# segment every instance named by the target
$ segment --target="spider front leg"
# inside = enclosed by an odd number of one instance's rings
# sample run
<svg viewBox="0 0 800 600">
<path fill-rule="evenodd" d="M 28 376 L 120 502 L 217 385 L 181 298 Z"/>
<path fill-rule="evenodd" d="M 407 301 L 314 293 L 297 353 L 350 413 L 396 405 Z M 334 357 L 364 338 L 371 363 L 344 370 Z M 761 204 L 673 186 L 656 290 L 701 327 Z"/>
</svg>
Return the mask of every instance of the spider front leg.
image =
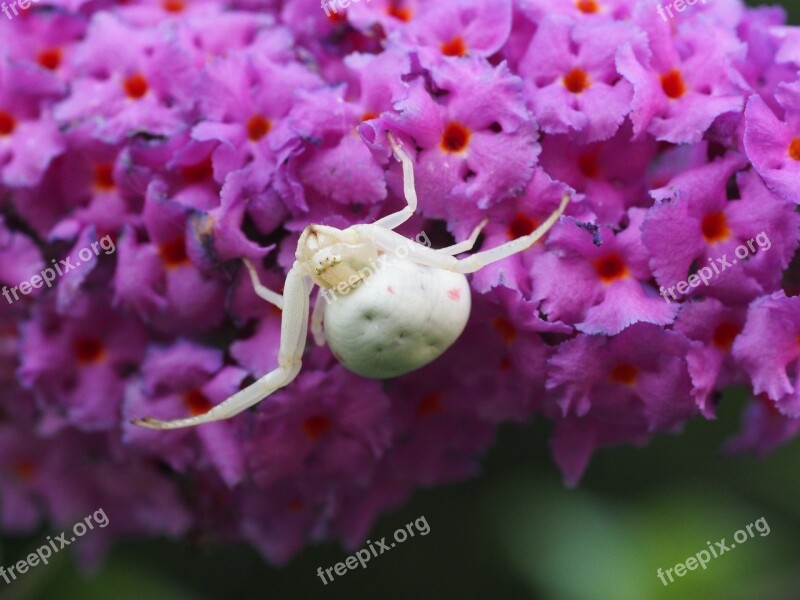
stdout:
<svg viewBox="0 0 800 600">
<path fill-rule="evenodd" d="M 311 324 L 311 333 L 316 345 L 321 346 L 325 344 L 325 339 L 323 331 L 324 311 L 323 298 L 326 303 L 329 302 L 322 288 L 320 288 L 318 292 L 312 313 Z"/>
<path fill-rule="evenodd" d="M 481 231 L 488 223 L 488 218 L 484 218 L 474 229 L 469 237 L 465 240 L 444 248 L 438 249 L 438 252 L 454 256 L 463 252 L 467 252 L 473 248 Z"/>
<path fill-rule="evenodd" d="M 255 292 L 258 296 L 274 305 L 279 309 L 283 309 L 284 304 L 282 296 L 263 285 L 259 279 L 258 273 L 248 258 L 242 258 L 243 262 L 249 273 L 252 285 Z"/>
<path fill-rule="evenodd" d="M 400 249 L 405 247 L 407 260 L 432 267 L 466 274 L 474 272 L 486 266 L 529 248 L 553 226 L 563 213 L 571 197 L 565 194 L 558 208 L 533 232 L 489 250 L 483 251 L 460 260 L 452 256 L 454 247 L 461 251 L 466 243 L 470 242 L 472 238 L 443 250 L 429 248 L 414 242 L 393 231 L 370 225 L 357 225 L 353 226 L 363 237 L 370 240 L 385 252 L 400 255 Z"/>
<path fill-rule="evenodd" d="M 397 159 L 402 163 L 404 191 L 407 206 L 398 212 L 388 215 L 373 223 L 387 229 L 394 229 L 409 219 L 416 211 L 418 202 L 415 187 L 413 163 L 410 157 L 402 148 L 391 133 L 387 131 L 387 137 L 394 153 Z"/>
<path fill-rule="evenodd" d="M 155 429 L 173 429 L 194 426 L 229 418 L 257 403 L 294 380 L 300 370 L 302 356 L 305 346 L 308 327 L 309 307 L 309 291 L 306 276 L 299 264 L 295 263 L 288 273 L 284 289 L 284 302 L 281 324 L 281 337 L 278 356 L 278 367 L 249 386 L 233 395 L 203 414 L 192 417 L 167 421 L 150 418 L 133 420 L 134 424 Z"/>
<path fill-rule="evenodd" d="M 570 200 L 570 194 L 564 194 L 558 208 L 537 228 L 529 234 L 515 239 L 494 248 L 480 252 L 457 262 L 455 270 L 461 273 L 472 273 L 488 265 L 518 253 L 530 247 L 550 229 L 562 215 Z"/>
</svg>

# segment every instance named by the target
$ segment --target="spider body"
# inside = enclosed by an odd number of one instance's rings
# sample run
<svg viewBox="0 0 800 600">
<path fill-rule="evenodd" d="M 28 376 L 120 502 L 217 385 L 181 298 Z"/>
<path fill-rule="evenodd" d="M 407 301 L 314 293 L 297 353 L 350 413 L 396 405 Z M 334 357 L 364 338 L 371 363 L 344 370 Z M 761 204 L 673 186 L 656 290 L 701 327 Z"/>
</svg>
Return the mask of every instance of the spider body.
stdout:
<svg viewBox="0 0 800 600">
<path fill-rule="evenodd" d="M 322 344 L 327 341 L 332 351 L 344 366 L 361 375 L 373 378 L 394 377 L 421 367 L 437 358 L 459 337 L 467 322 L 470 309 L 470 290 L 464 275 L 529 248 L 557 221 L 569 201 L 569 195 L 564 196 L 559 207 L 534 232 L 460 260 L 455 256 L 472 249 L 486 220 L 476 227 L 468 239 L 443 249 L 434 249 L 403 237 L 393 230 L 413 215 L 417 206 L 412 161 L 391 134 L 387 134 L 393 152 L 402 165 L 406 207 L 371 224 L 354 225 L 343 230 L 323 225 L 309 224 L 300 236 L 294 262 L 286 277 L 283 296 L 261 285 L 255 267 L 244 259 L 255 293 L 282 310 L 280 343 L 276 368 L 203 414 L 169 421 L 148 418 L 133 420 L 134 424 L 157 429 L 172 429 L 192 426 L 228 418 L 261 401 L 275 391 L 291 383 L 300 371 L 308 331 L 310 287 L 317 285 L 320 290 L 311 319 L 311 329 L 316 343 Z"/>
<path fill-rule="evenodd" d="M 471 303 L 469 286 L 463 274 L 433 268 L 402 259 L 394 255 L 386 254 L 381 256 L 376 271 L 364 279 L 345 296 L 336 296 L 331 299 L 322 293 L 316 302 L 324 301 L 323 329 L 325 340 L 336 358 L 348 369 L 365 377 L 382 379 L 398 376 L 417 369 L 436 359 L 455 342 L 465 328 L 469 316 Z"/>
</svg>

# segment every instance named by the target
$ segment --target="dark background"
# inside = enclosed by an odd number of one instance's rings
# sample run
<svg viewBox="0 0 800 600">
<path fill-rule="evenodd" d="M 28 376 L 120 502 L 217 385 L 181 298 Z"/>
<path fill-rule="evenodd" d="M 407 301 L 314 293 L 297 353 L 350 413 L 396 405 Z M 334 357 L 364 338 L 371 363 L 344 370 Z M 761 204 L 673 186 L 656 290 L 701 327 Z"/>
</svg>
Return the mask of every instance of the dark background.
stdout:
<svg viewBox="0 0 800 600">
<path fill-rule="evenodd" d="M 315 573 L 345 559 L 349 553 L 334 545 L 310 547 L 284 568 L 269 567 L 248 545 L 205 547 L 159 541 L 118 543 L 99 572 L 88 578 L 75 569 L 71 555 L 63 551 L 48 567 L 36 567 L 10 586 L 0 581 L 0 599 L 128 600 L 152 597 L 161 600 L 207 599 L 416 598 L 591 600 L 658 600 L 666 597 L 687 600 L 797 600 L 800 593 L 800 440 L 761 460 L 751 456 L 728 457 L 719 452 L 723 442 L 737 431 L 744 398 L 734 392 L 724 397 L 718 421 L 694 420 L 680 436 L 660 435 L 644 448 L 619 447 L 598 452 L 578 490 L 565 489 L 548 452 L 549 426 L 540 419 L 525 427 L 503 426 L 479 477 L 463 484 L 418 491 L 405 507 L 378 520 L 371 539 L 390 538 L 395 529 L 424 515 L 430 527 L 429 535 L 410 538 L 384 555 L 324 586 Z M 755 538 L 664 588 L 655 571 L 668 568 L 706 548 L 706 542 L 727 538 L 762 516 L 769 522 L 770 535 Z M 50 531 L 41 531 L 29 538 L 0 538 L 0 564 L 11 564 L 35 549 Z M 784 0 L 792 24 L 800 24 L 800 4 Z"/>
</svg>

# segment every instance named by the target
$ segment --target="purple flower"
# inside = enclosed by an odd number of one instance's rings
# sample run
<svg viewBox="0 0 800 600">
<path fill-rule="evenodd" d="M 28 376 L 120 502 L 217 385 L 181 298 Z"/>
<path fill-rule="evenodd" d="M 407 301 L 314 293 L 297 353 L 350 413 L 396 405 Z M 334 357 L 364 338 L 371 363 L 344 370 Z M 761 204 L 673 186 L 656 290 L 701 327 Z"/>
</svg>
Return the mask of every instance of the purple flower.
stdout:
<svg viewBox="0 0 800 600">
<path fill-rule="evenodd" d="M 700 140 L 716 118 L 725 113 L 742 110 L 743 99 L 736 87 L 730 67 L 732 62 L 743 58 L 745 48 L 731 31 L 713 22 L 688 21 L 679 31 L 678 35 L 673 35 L 669 24 L 658 17 L 651 5 L 639 4 L 634 21 L 642 27 L 649 40 L 649 47 L 639 47 L 629 42 L 622 46 L 617 57 L 617 70 L 635 87 L 631 115 L 637 137 L 646 131 L 657 139 L 677 143 L 692 143 Z"/>
<path fill-rule="evenodd" d="M 649 281 L 652 275 L 648 265 L 648 253 L 643 244 L 640 228 L 645 215 L 644 209 L 630 209 L 627 229 L 615 235 L 609 228 L 596 226 L 568 218 L 550 232 L 549 243 L 555 251 L 545 254 L 531 267 L 534 278 L 533 298 L 543 301 L 541 307 L 549 319 L 571 324 L 584 333 L 616 334 L 637 321 L 666 325 L 673 321 L 677 307 L 664 302 Z"/>
<path fill-rule="evenodd" d="M 766 453 L 800 435 L 800 316 L 798 274 L 800 149 L 800 36 L 779 8 L 747 8 L 741 1 L 699 3 L 670 20 L 651 4 L 629 0 L 360 0 L 343 10 L 315 0 L 136 0 L 56 0 L 0 22 L 0 284 L 6 287 L 0 303 L 0 531 L 26 533 L 45 523 L 59 531 L 102 506 L 111 521 L 77 548 L 82 564 L 95 565 L 119 537 L 193 534 L 214 542 L 250 542 L 268 561 L 284 563 L 309 544 L 337 539 L 359 548 L 378 516 L 404 503 L 416 489 L 474 477 L 499 425 L 542 416 L 553 423 L 552 453 L 568 484 L 577 484 L 596 449 L 616 444 L 643 444 L 658 433 L 678 431 L 691 418 L 713 419 L 722 390 L 741 385 L 754 395 L 727 450 Z M 465 332 L 442 357 L 418 371 L 380 383 L 347 372 L 327 347 L 308 342 L 297 380 L 232 420 L 181 431 L 152 432 L 129 423 L 142 415 L 169 418 L 202 413 L 277 366 L 283 312 L 256 296 L 241 258 L 250 258 L 265 285 L 281 293 L 302 230 L 311 222 L 342 228 L 375 221 L 405 205 L 401 167 L 390 153 L 387 132 L 392 132 L 413 159 L 419 202 L 417 213 L 399 229 L 410 237 L 422 232 L 435 249 L 463 240 L 486 219 L 475 248 L 488 250 L 535 230 L 569 194 L 567 214 L 531 248 L 470 275 L 472 311 Z M 21 293 L 42 271 L 72 261 L 52 282 Z M 102 239 L 114 249 L 81 255 Z"/>
<path fill-rule="evenodd" d="M 54 309 L 51 295 L 37 305 L 30 319 L 21 325 L 21 332 L 19 378 L 24 386 L 33 391 L 39 403 L 63 419 L 62 427 L 71 426 L 86 431 L 111 429 L 117 426 L 121 417 L 119 404 L 125 385 L 125 373 L 137 368 L 143 354 L 146 333 L 140 323 L 110 308 L 107 294 L 79 295 L 66 313 L 58 314 Z"/>
<path fill-rule="evenodd" d="M 731 352 L 734 343 L 743 328 L 745 319 L 744 309 L 737 307 L 727 307 L 714 298 L 706 298 L 700 301 L 687 303 L 681 308 L 673 328 L 696 342 L 690 346 L 686 357 L 693 385 L 692 394 L 702 414 L 708 418 L 715 418 L 715 400 L 714 391 L 728 386 L 745 384 L 746 380 Z"/>
<path fill-rule="evenodd" d="M 612 226 L 620 222 L 629 208 L 633 206 L 650 206 L 645 197 L 649 182 L 641 176 L 656 162 L 656 143 L 650 136 L 633 141 L 631 124 L 627 120 L 615 136 L 608 140 L 586 144 L 574 144 L 570 135 L 548 135 L 542 142 L 541 165 L 550 176 L 567 183 L 586 198 L 584 204 L 592 208 L 597 223 Z M 665 160 L 666 165 L 673 166 L 676 160 Z"/>
<path fill-rule="evenodd" d="M 553 13 L 566 15 L 587 22 L 605 21 L 613 19 L 622 21 L 629 18 L 636 3 L 632 0 L 577 0 L 573 2 L 554 3 L 550 0 L 526 0 L 520 3 L 524 11 L 537 22 L 544 20 L 548 15 Z"/>
<path fill-rule="evenodd" d="M 555 460 L 563 470 L 568 483 L 575 484 L 584 470 L 593 451 L 598 447 L 626 442 L 643 443 L 655 432 L 674 428 L 697 411 L 689 395 L 692 387 L 686 357 L 690 342 L 682 334 L 664 330 L 654 325 L 643 323 L 629 327 L 613 338 L 601 336 L 581 336 L 562 344 L 549 363 L 552 369 L 546 386 L 554 400 L 551 410 L 557 415 L 557 426 L 552 442 Z"/>
<path fill-rule="evenodd" d="M 779 36 L 776 32 L 783 29 L 777 26 L 785 21 L 785 11 L 779 6 L 761 6 L 749 10 L 739 25 L 740 37 L 747 45 L 747 55 L 744 61 L 736 65 L 739 72 L 745 79 L 750 88 L 761 97 L 773 110 L 779 107 L 775 97 L 775 92 L 778 85 L 784 82 L 792 82 L 796 80 L 797 69 L 787 62 L 784 49 L 789 49 L 791 45 L 782 44 Z M 788 27 L 784 30 L 790 35 L 794 29 Z M 800 52 L 795 62 L 800 66 Z M 800 36 L 796 40 L 800 43 Z"/>
<path fill-rule="evenodd" d="M 0 61 L 0 180 L 4 186 L 16 188 L 29 188 L 38 185 L 51 162 L 64 151 L 64 140 L 50 109 L 43 100 L 53 92 L 53 81 L 44 73 L 29 73 L 31 67 L 5 59 Z"/>
<path fill-rule="evenodd" d="M 728 452 L 735 453 L 753 452 L 759 455 L 764 456 L 795 438 L 800 432 L 800 419 L 788 417 L 780 412 L 771 401 L 762 394 L 756 400 L 751 400 L 745 409 L 742 418 L 742 429 L 738 434 L 727 442 L 725 447 Z"/>
<path fill-rule="evenodd" d="M 224 317 L 224 288 L 219 274 L 207 274 L 201 266 L 205 261 L 205 248 L 198 232 L 191 225 L 188 209 L 165 197 L 165 183 L 156 181 L 149 185 L 143 213 L 144 224 L 150 241 L 139 244 L 135 229 L 127 227 L 119 239 L 118 266 L 115 276 L 115 301 L 122 306 L 133 309 L 146 321 L 162 330 L 196 332 L 198 324 L 205 329 L 218 325 Z"/>
<path fill-rule="evenodd" d="M 796 184 L 800 171 L 800 83 L 789 85 L 781 84 L 774 95 L 784 112 L 783 119 L 778 118 L 760 96 L 752 96 L 748 102 L 745 117 L 745 128 L 744 143 L 747 156 L 752 162 L 756 170 L 763 178 L 769 188 L 784 199 L 800 204 L 800 195 Z"/>
<path fill-rule="evenodd" d="M 8 287 L 18 286 L 20 282 L 28 280 L 32 275 L 40 273 L 44 266 L 44 261 L 39 248 L 31 238 L 23 233 L 14 231 L 7 226 L 5 217 L 0 216 L 0 281 Z M 12 294 L 18 298 L 26 298 L 23 295 L 8 291 L 4 287 L 3 298 L 10 304 L 16 300 L 12 298 Z"/>
<path fill-rule="evenodd" d="M 559 205 L 563 196 L 571 191 L 568 186 L 552 179 L 544 170 L 537 168 L 523 194 L 499 203 L 486 212 L 489 222 L 483 231 L 485 236 L 482 248 L 489 249 L 530 233 L 536 229 Z M 544 254 L 546 235 L 531 248 L 507 260 L 489 265 L 474 274 L 472 280 L 472 286 L 477 292 L 484 293 L 499 285 L 529 293 L 531 288 L 531 265 Z M 484 213 L 473 208 L 472 214 L 464 214 L 455 231 L 459 238 L 466 238 L 478 223 Z M 578 212 L 585 203 L 570 205 L 568 212 Z"/>
<path fill-rule="evenodd" d="M 74 127 L 86 128 L 94 136 L 113 145 L 128 136 L 141 131 L 151 135 L 168 135 L 176 133 L 183 126 L 181 109 L 188 110 L 185 86 L 190 82 L 193 61 L 189 49 L 174 40 L 159 39 L 155 31 L 133 29 L 108 14 L 98 13 L 91 22 L 86 39 L 75 58 L 82 66 L 76 70 L 77 77 L 72 81 L 72 94 L 55 107 L 55 118 Z"/>
<path fill-rule="evenodd" d="M 73 477 L 70 463 L 74 460 L 79 442 L 77 435 L 62 436 L 55 440 L 42 440 L 34 431 L 20 423 L 6 423 L 0 426 L 0 469 L 4 485 L 0 489 L 0 524 L 4 530 L 18 534 L 34 532 L 45 517 L 62 524 L 80 513 L 86 499 L 83 483 Z"/>
<path fill-rule="evenodd" d="M 733 348 L 734 355 L 752 381 L 754 394 L 766 394 L 766 398 L 783 414 L 792 418 L 798 418 L 800 414 L 800 329 L 800 297 L 787 297 L 784 292 L 780 291 L 758 299 L 749 306 L 746 323 L 740 337 L 736 341 Z"/>
<path fill-rule="evenodd" d="M 678 300 L 680 294 L 695 294 L 709 295 L 732 301 L 745 302 L 760 294 L 772 292 L 780 285 L 781 274 L 787 267 L 798 245 L 798 216 L 791 205 L 770 193 L 753 173 L 741 173 L 736 176 L 741 199 L 728 198 L 727 183 L 733 173 L 745 163 L 741 156 L 729 155 L 724 158 L 695 169 L 690 169 L 671 180 L 667 186 L 650 192 L 660 202 L 650 210 L 642 228 L 644 244 L 652 255 L 651 264 L 655 278 L 666 291 L 665 300 Z M 686 291 L 674 288 L 690 276 L 692 264 L 705 269 L 707 285 L 694 285 Z"/>
<path fill-rule="evenodd" d="M 250 458 L 249 465 L 254 481 L 263 486 L 268 486 L 284 478 L 301 476 L 324 486 L 337 479 L 344 479 L 360 484 L 371 474 L 376 462 L 388 445 L 390 430 L 388 398 L 382 396 L 378 382 L 368 387 L 362 381 L 356 389 L 354 382 L 355 376 L 339 368 L 329 373 L 308 371 L 300 376 L 295 387 L 301 394 L 276 393 L 266 410 L 260 414 L 245 451 Z M 364 393 L 369 393 L 372 402 L 368 403 L 361 402 Z"/>
<path fill-rule="evenodd" d="M 572 140 L 591 141 L 608 139 L 614 135 L 630 111 L 633 89 L 629 82 L 619 77 L 615 65 L 615 57 L 619 47 L 629 43 L 637 47 L 644 46 L 644 35 L 632 25 L 623 23 L 597 23 L 586 21 L 576 22 L 566 18 L 552 16 L 543 21 L 518 69 L 526 82 L 526 95 L 529 100 L 531 110 L 546 133 L 573 133 Z"/>
<path fill-rule="evenodd" d="M 429 47 L 436 49 L 428 55 L 431 61 L 438 54 L 446 56 L 474 56 L 489 57 L 500 51 L 509 36 L 512 20 L 511 16 L 512 4 L 511 0 L 497 0 L 490 4 L 477 0 L 462 0 L 452 3 L 438 3 L 420 14 L 418 18 L 409 19 L 407 25 L 400 27 L 394 38 L 407 44 L 422 48 Z"/>
<path fill-rule="evenodd" d="M 498 201 L 521 192 L 531 175 L 539 149 L 535 140 L 534 129 L 522 99 L 522 82 L 503 65 L 493 67 L 476 59 L 450 59 L 430 68 L 433 90 L 420 78 L 413 79 L 407 97 L 394 105 L 398 112 L 387 125 L 410 137 L 420 149 L 416 162 L 417 193 L 426 200 L 420 211 L 427 216 L 453 219 L 465 205 L 486 208 Z"/>
<path fill-rule="evenodd" d="M 244 457 L 230 423 L 216 423 L 194 430 L 179 430 L 166 436 L 130 424 L 131 420 L 148 416 L 166 419 L 201 414 L 239 390 L 246 372 L 235 367 L 223 366 L 223 353 L 214 349 L 201 347 L 185 341 L 179 341 L 167 348 L 151 348 L 141 364 L 142 378 L 140 383 L 130 385 L 126 395 L 124 410 L 126 423 L 123 441 L 147 453 L 158 457 L 178 472 L 185 472 L 191 468 L 213 468 L 229 487 L 236 485 L 244 476 Z"/>
</svg>

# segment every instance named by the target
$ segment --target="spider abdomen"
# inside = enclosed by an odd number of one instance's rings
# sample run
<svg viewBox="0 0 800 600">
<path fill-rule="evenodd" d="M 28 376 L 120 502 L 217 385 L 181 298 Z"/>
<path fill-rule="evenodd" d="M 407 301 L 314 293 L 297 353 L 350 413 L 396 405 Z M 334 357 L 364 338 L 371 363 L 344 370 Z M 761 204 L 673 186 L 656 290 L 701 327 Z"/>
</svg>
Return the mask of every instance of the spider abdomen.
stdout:
<svg viewBox="0 0 800 600">
<path fill-rule="evenodd" d="M 469 316 L 471 303 L 469 286 L 463 274 L 433 268 L 384 254 L 377 270 L 345 295 L 333 295 L 325 307 L 324 320 L 324 332 L 329 347 L 340 362 L 350 370 L 365 377 L 376 378 L 390 378 L 418 369 L 434 360 L 453 344 L 463 331 Z"/>
</svg>

